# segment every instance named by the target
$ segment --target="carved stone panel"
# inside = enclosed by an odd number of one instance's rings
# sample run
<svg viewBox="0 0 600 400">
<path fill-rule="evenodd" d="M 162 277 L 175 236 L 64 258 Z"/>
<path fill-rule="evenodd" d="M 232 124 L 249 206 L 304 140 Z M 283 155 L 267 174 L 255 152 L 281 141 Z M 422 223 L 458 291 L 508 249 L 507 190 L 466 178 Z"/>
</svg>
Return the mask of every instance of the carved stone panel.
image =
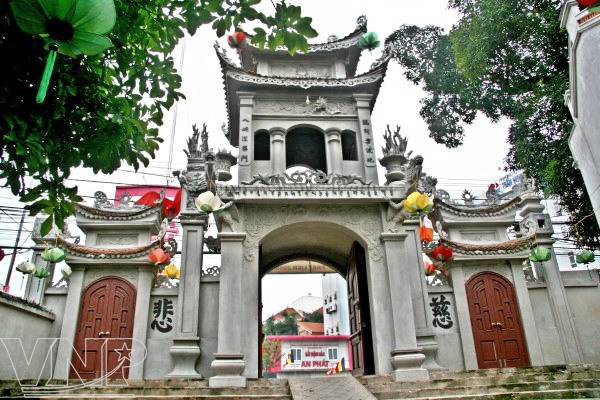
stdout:
<svg viewBox="0 0 600 400">
<path fill-rule="evenodd" d="M 115 246 L 137 246 L 139 243 L 139 239 L 137 234 L 98 234 L 96 244 L 96 246 L 100 247 Z"/>
<path fill-rule="evenodd" d="M 254 109 L 254 113 L 263 114 L 281 113 L 288 114 L 321 115 L 357 115 L 355 104 L 349 101 L 347 102 L 336 100 L 327 100 L 325 105 L 322 104 L 322 98 L 314 97 L 316 98 L 309 98 L 308 104 L 305 99 L 301 101 L 271 100 L 256 100 Z"/>
<path fill-rule="evenodd" d="M 496 231 L 460 231 L 460 235 L 462 239 L 466 241 L 479 242 L 495 242 L 499 241 L 499 239 Z"/>
<path fill-rule="evenodd" d="M 312 63 L 308 64 L 298 63 L 291 65 L 289 63 L 281 64 L 275 63 L 271 65 L 271 75 L 281 77 L 319 78 L 332 78 L 332 66 L 328 64 L 318 64 Z"/>
</svg>

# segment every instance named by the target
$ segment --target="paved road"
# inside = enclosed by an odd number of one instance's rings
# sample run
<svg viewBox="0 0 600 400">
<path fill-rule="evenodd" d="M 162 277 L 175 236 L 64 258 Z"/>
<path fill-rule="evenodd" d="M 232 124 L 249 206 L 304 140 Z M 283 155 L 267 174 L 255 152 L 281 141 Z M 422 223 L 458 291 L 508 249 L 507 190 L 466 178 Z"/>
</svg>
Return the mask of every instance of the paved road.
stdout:
<svg viewBox="0 0 600 400">
<path fill-rule="evenodd" d="M 288 378 L 293 400 L 377 400 L 372 394 L 352 376 L 327 376 L 323 377 L 301 378 Z"/>
</svg>

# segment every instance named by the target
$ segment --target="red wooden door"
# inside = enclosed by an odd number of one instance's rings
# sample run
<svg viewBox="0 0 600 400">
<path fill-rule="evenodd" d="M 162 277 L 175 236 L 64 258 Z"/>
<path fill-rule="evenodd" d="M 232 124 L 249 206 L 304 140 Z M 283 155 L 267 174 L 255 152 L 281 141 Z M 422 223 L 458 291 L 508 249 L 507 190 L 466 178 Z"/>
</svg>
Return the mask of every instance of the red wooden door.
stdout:
<svg viewBox="0 0 600 400">
<path fill-rule="evenodd" d="M 354 243 L 348 261 L 347 281 L 348 293 L 349 311 L 350 339 L 352 351 L 353 369 L 353 375 L 374 374 L 374 364 L 372 352 L 372 338 L 370 326 L 370 311 L 368 301 L 368 289 L 366 275 L 366 268 L 364 250 L 358 243 Z"/>
<path fill-rule="evenodd" d="M 509 281 L 500 275 L 488 272 L 477 274 L 468 281 L 466 286 L 469 309 L 479 368 L 525 367 L 530 364 L 513 287 Z"/>
<path fill-rule="evenodd" d="M 71 372 L 71 378 L 94 379 L 107 374 L 108 378 L 116 379 L 128 377 L 131 344 L 136 297 L 136 290 L 129 282 L 117 277 L 108 277 L 95 281 L 84 290 L 75 340 L 75 353 L 72 359 L 73 368 Z"/>
</svg>

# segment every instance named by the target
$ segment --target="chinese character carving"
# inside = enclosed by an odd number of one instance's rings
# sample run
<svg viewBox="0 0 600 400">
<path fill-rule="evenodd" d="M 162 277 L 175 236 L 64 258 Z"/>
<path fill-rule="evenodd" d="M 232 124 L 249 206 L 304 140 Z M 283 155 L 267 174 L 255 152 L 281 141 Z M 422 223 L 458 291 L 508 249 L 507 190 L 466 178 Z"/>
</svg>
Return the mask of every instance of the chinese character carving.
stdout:
<svg viewBox="0 0 600 400">
<path fill-rule="evenodd" d="M 170 332 L 173 328 L 172 323 L 173 307 L 173 303 L 171 300 L 164 298 L 164 299 L 156 301 L 153 306 L 153 312 L 154 318 L 151 323 L 151 329 L 156 330 L 162 333 Z"/>
<path fill-rule="evenodd" d="M 429 305 L 432 307 L 433 317 L 434 315 L 433 324 L 434 327 L 438 327 L 443 329 L 447 329 L 452 328 L 453 324 L 450 313 L 448 307 L 450 303 L 445 297 L 444 295 L 441 295 L 438 302 L 438 297 L 432 297 L 432 301 Z"/>
</svg>

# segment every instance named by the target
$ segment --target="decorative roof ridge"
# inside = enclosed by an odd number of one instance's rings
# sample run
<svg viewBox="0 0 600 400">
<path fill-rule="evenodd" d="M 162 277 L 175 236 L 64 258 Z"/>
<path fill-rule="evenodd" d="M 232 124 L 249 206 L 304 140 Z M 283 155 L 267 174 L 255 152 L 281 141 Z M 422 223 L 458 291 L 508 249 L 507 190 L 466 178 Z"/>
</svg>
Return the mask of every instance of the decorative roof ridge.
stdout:
<svg viewBox="0 0 600 400">
<path fill-rule="evenodd" d="M 99 248 L 70 243 L 60 236 L 57 236 L 56 240 L 59 247 L 72 254 L 93 258 L 131 258 L 147 254 L 154 249 L 160 247 L 160 240 L 153 241 L 147 245 L 127 248 Z"/>
<path fill-rule="evenodd" d="M 80 203 L 75 203 L 75 208 L 83 214 L 89 217 L 97 219 L 104 217 L 107 219 L 118 219 L 123 218 L 128 219 L 141 218 L 154 213 L 162 211 L 162 202 L 154 205 L 155 206 L 140 205 L 139 208 L 129 209 L 111 209 L 91 207 Z"/>
<path fill-rule="evenodd" d="M 361 35 L 367 32 L 367 24 L 365 19 L 364 23 L 359 23 L 354 31 L 342 38 L 337 38 L 334 40 L 329 40 L 329 38 L 336 37 L 336 35 L 328 35 L 328 42 L 316 43 L 309 43 L 309 52 L 324 51 L 331 51 L 333 50 L 347 48 L 357 43 L 360 36 Z M 270 49 L 264 50 L 248 41 L 246 47 L 259 51 L 267 51 L 272 52 Z M 278 46 L 275 50 L 275 52 L 279 51 L 287 53 L 287 47 L 283 46 Z M 243 31 L 247 38 L 252 38 L 254 35 L 245 31 Z M 241 63 L 241 53 L 238 53 Z"/>
<path fill-rule="evenodd" d="M 535 231 L 528 235 L 517 239 L 488 244 L 477 244 L 456 242 L 444 238 L 440 238 L 440 243 L 452 247 L 452 249 L 461 253 L 466 253 L 478 251 L 481 252 L 496 252 L 500 251 L 509 252 L 515 252 L 529 248 L 535 237 Z"/>
<path fill-rule="evenodd" d="M 466 215 L 480 216 L 485 215 L 496 215 L 500 214 L 505 211 L 512 206 L 516 206 L 522 200 L 518 196 L 508 201 L 500 204 L 487 207 L 477 207 L 460 206 L 449 204 L 438 198 L 434 198 L 434 204 L 446 210 L 451 211 L 457 214 Z"/>
<path fill-rule="evenodd" d="M 214 47 L 220 62 L 224 78 L 228 71 L 232 71 L 260 78 L 271 79 L 278 79 L 286 81 L 321 81 L 325 82 L 334 81 L 350 81 L 375 74 L 381 72 L 385 73 L 387 71 L 387 67 L 391 57 L 386 57 L 374 67 L 363 73 L 349 77 L 339 78 L 300 77 L 290 76 L 264 75 L 248 70 L 241 68 L 233 63 L 222 50 L 220 46 L 215 45 Z"/>
</svg>

